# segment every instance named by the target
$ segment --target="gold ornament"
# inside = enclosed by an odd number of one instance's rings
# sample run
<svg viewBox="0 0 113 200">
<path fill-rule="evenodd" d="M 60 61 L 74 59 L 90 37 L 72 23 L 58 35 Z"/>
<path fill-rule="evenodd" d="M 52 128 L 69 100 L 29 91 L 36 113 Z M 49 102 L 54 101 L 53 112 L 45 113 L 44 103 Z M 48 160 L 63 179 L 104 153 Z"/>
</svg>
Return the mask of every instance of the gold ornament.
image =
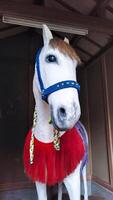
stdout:
<svg viewBox="0 0 113 200">
<path fill-rule="evenodd" d="M 33 164 L 34 154 L 34 135 L 32 131 L 30 143 L 30 147 L 29 152 L 30 150 L 29 154 L 30 152 L 30 164 Z"/>
<path fill-rule="evenodd" d="M 54 129 L 54 140 L 53 141 L 54 147 L 58 152 L 60 149 L 60 142 L 59 131 L 58 131 Z"/>
<path fill-rule="evenodd" d="M 33 120 L 33 125 L 31 137 L 30 144 L 29 152 L 30 158 L 30 164 L 33 164 L 34 154 L 34 132 L 37 121 L 37 113 L 36 108 L 35 108 Z"/>
</svg>

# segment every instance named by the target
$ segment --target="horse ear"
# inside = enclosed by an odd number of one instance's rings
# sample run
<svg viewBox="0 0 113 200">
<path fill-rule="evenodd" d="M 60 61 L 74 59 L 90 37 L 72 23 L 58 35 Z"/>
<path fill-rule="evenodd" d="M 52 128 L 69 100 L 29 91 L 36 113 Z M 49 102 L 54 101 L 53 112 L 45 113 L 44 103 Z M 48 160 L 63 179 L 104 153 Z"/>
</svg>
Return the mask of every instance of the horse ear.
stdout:
<svg viewBox="0 0 113 200">
<path fill-rule="evenodd" d="M 69 41 L 67 37 L 65 37 L 64 39 L 64 43 L 65 41 L 68 45 L 69 43 Z"/>
<path fill-rule="evenodd" d="M 46 24 L 43 24 L 43 39 L 44 45 L 48 44 L 51 39 L 53 39 L 53 38 L 52 34 L 50 30 Z"/>
</svg>

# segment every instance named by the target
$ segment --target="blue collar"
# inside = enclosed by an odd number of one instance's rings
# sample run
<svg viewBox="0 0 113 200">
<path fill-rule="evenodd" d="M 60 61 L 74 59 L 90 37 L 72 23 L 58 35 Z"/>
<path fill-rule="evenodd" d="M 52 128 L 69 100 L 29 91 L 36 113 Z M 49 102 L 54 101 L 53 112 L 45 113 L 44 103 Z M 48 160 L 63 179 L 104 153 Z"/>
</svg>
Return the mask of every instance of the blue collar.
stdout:
<svg viewBox="0 0 113 200">
<path fill-rule="evenodd" d="M 36 65 L 38 78 L 40 86 L 42 99 L 47 102 L 48 102 L 48 96 L 54 92 L 55 92 L 62 89 L 67 88 L 74 88 L 78 90 L 79 92 L 80 90 L 80 85 L 76 82 L 74 80 L 70 80 L 62 81 L 52 85 L 52 86 L 47 87 L 49 88 L 44 88 L 44 86 L 40 71 L 40 65 L 39 58 L 41 50 L 41 48 L 40 48 L 37 53 L 36 58 Z"/>
</svg>

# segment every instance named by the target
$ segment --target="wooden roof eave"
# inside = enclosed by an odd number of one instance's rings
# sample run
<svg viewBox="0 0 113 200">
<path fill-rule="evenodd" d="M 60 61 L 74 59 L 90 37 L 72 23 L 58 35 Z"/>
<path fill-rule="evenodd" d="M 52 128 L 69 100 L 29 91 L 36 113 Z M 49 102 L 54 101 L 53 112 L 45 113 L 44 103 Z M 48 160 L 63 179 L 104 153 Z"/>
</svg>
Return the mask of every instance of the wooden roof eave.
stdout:
<svg viewBox="0 0 113 200">
<path fill-rule="evenodd" d="M 33 5 L 22 4 L 18 3 L 14 4 L 11 2 L 10 1 L 7 5 L 4 0 L 4 3 L 0 3 L 0 13 L 3 13 L 3 22 L 11 23 L 11 18 L 13 21 L 12 23 L 25 26 L 33 27 L 37 27 L 37 24 L 40 24 L 40 28 L 42 23 L 46 23 L 52 30 L 53 25 L 55 30 L 57 30 L 58 25 L 59 27 L 63 26 L 64 28 L 69 27 L 73 29 L 80 28 L 85 29 L 89 31 L 101 32 L 106 34 L 110 34 L 113 35 L 113 22 L 112 20 L 104 19 L 98 18 L 100 17 L 86 16 L 75 13 L 65 11 L 61 11 L 61 13 L 59 10 L 41 6 Z M 14 20 L 15 18 L 15 22 Z M 56 29 L 55 28 L 56 25 Z"/>
</svg>

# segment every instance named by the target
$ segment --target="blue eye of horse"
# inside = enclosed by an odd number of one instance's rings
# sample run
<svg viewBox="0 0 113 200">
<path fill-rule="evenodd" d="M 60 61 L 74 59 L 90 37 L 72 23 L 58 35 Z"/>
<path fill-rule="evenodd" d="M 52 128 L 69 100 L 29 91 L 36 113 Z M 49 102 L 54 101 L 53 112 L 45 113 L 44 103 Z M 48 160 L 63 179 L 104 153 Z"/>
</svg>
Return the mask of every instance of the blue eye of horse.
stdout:
<svg viewBox="0 0 113 200">
<path fill-rule="evenodd" d="M 57 62 L 57 58 L 53 55 L 48 55 L 46 58 L 46 62 L 48 63 L 52 63 Z"/>
</svg>

